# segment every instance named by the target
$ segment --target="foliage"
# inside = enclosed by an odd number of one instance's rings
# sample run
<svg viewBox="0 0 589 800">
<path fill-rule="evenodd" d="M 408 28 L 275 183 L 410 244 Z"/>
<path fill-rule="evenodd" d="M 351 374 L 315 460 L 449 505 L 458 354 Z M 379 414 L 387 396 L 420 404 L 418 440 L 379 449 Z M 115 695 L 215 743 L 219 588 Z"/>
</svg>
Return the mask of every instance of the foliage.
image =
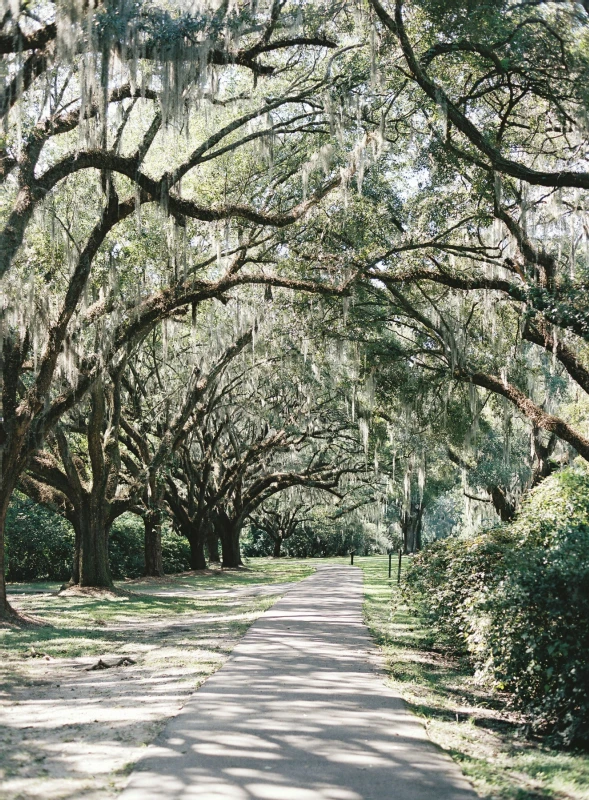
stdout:
<svg viewBox="0 0 589 800">
<path fill-rule="evenodd" d="M 128 513 L 118 518 L 112 526 L 109 538 L 109 559 L 114 579 L 141 577 L 145 572 L 144 545 L 144 525 L 142 519 L 136 515 Z M 171 574 L 189 570 L 190 549 L 187 541 L 168 526 L 162 526 L 162 550 L 164 573 Z"/>
<path fill-rule="evenodd" d="M 8 561 L 7 580 L 14 582 L 37 580 L 66 581 L 71 577 L 74 537 L 74 533 L 70 524 L 57 514 L 16 493 L 8 510 L 7 522 L 6 556 Z"/>
<path fill-rule="evenodd" d="M 183 572 L 190 569 L 190 548 L 186 539 L 177 533 L 170 527 L 164 526 L 162 530 L 162 536 L 161 541 L 164 572 L 168 574 Z"/>
<path fill-rule="evenodd" d="M 384 553 L 392 545 L 389 537 L 383 535 L 375 524 L 366 521 L 335 518 L 319 506 L 312 511 L 312 516 L 289 537 L 282 542 L 282 555 L 294 558 L 306 558 L 348 556 L 352 550 L 359 555 L 367 556 L 376 553 Z M 250 524 L 242 540 L 243 554 L 249 556 L 272 556 L 274 545 L 272 538 L 255 524 Z"/>
<path fill-rule="evenodd" d="M 8 568 L 8 582 L 57 581 L 67 582 L 71 577 L 74 540 L 74 533 L 70 524 L 59 515 L 17 493 L 12 502 L 7 517 L 7 546 Z M 144 526 L 141 518 L 132 514 L 123 514 L 112 526 L 109 538 L 109 558 L 113 579 L 136 578 L 144 575 Z M 190 552 L 188 542 L 164 524 L 162 531 L 162 550 L 164 570 L 168 575 L 190 570 L 189 560 Z"/>
<path fill-rule="evenodd" d="M 567 744 L 589 744 L 589 663 L 586 656 L 589 648 L 589 476 L 585 470 L 566 468 L 552 476 L 529 494 L 514 522 L 469 539 L 451 539 L 436 543 L 415 558 L 407 575 L 408 594 L 414 606 L 431 621 L 436 631 L 456 647 L 466 649 L 481 681 L 489 681 L 497 689 L 511 691 L 514 705 L 528 712 L 533 728 Z"/>
</svg>

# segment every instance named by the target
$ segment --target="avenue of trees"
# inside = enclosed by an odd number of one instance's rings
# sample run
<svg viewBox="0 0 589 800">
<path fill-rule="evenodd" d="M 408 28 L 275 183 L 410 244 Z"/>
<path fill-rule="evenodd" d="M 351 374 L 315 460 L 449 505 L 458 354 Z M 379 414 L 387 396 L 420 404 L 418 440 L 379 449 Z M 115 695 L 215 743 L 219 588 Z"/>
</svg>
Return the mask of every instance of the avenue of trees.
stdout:
<svg viewBox="0 0 589 800">
<path fill-rule="evenodd" d="M 144 526 L 144 574 L 163 575 L 162 537 L 180 536 L 192 570 L 220 560 L 225 568 L 241 565 L 243 536 L 249 553 L 311 555 L 402 547 L 413 554 L 430 541 L 473 541 L 492 528 L 516 543 L 523 535 L 518 513 L 538 496 L 559 498 L 560 475 L 584 475 L 589 459 L 589 214 L 589 6 L 573 0 L 419 0 L 150 2 L 122 0 L 4 0 L 0 8 L 2 72 L 0 154 L 0 617 L 14 615 L 6 598 L 5 530 L 28 513 L 56 514 L 72 532 L 70 584 L 81 587 L 112 588 L 108 535 L 131 517 Z M 566 559 L 568 600 L 583 596 L 589 553 L 587 523 L 579 513 L 574 530 L 577 571 Z M 505 645 L 471 648 L 471 658 L 506 687 L 528 666 L 497 654 Z M 413 591 L 425 598 L 449 567 L 441 555 L 431 569 L 426 554 Z M 538 656 L 543 676 L 569 669 L 565 649 Z M 586 713 L 589 701 L 565 681 L 557 691 L 577 695 L 567 714 L 576 721 Z M 462 625 L 448 603 L 439 631 Z M 587 735 L 575 721 L 565 729 L 567 742 Z M 557 729 L 552 708 L 541 719 Z M 586 484 L 570 478 L 573 495 Z"/>
</svg>

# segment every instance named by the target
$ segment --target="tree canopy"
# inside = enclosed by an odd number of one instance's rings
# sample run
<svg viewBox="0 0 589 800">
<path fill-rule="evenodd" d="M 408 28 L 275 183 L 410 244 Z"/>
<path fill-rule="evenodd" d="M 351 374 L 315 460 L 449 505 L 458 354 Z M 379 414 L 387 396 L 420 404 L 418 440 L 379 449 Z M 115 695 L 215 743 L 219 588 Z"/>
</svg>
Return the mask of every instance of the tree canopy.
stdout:
<svg viewBox="0 0 589 800">
<path fill-rule="evenodd" d="M 162 575 L 161 528 L 167 522 L 188 541 L 194 570 L 222 556 L 225 567 L 241 564 L 241 532 L 266 537 L 270 552 L 307 547 L 344 530 L 336 547 L 419 550 L 426 540 L 511 521 L 526 493 L 576 458 L 588 462 L 589 316 L 586 300 L 589 263 L 587 79 L 589 75 L 589 7 L 576 2 L 429 0 L 290 3 L 286 0 L 215 2 L 11 0 L 0 8 L 2 72 L 0 156 L 0 418 L 0 539 L 15 491 L 65 518 L 73 525 L 72 583 L 110 587 L 109 529 L 122 514 L 135 513 L 145 525 L 145 570 Z M 0 614 L 7 616 L 4 549 L 0 540 Z"/>
</svg>

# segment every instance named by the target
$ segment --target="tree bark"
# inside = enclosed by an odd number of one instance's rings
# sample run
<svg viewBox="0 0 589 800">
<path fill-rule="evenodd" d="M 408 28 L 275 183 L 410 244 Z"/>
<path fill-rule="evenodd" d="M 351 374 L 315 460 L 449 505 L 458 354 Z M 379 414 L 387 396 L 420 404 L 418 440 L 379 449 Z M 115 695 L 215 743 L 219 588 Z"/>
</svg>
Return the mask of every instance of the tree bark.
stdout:
<svg viewBox="0 0 589 800">
<path fill-rule="evenodd" d="M 70 581 L 71 585 L 77 585 L 80 581 L 80 564 L 81 542 L 81 531 L 77 519 L 71 522 L 74 528 L 74 550 L 72 568 L 72 575 Z"/>
<path fill-rule="evenodd" d="M 149 577 L 164 577 L 161 538 L 161 523 L 159 511 L 145 513 L 143 518 L 144 522 L 144 542 L 145 564 L 145 575 Z"/>
<path fill-rule="evenodd" d="M 469 381 L 496 394 L 501 395 L 506 398 L 522 412 L 537 428 L 553 433 L 561 439 L 571 445 L 584 460 L 589 461 L 589 439 L 578 432 L 562 419 L 546 412 L 519 389 L 506 381 L 492 374 L 480 373 L 469 373 L 458 368 L 454 369 L 454 377 L 460 380 Z"/>
<path fill-rule="evenodd" d="M 109 565 L 108 550 L 108 543 L 109 527 L 105 518 L 105 510 L 91 501 L 81 509 L 79 518 L 80 538 L 79 573 L 79 585 L 85 587 L 112 588 L 113 583 Z"/>
<path fill-rule="evenodd" d="M 204 538 L 199 531 L 192 531 L 190 536 L 187 536 L 190 546 L 190 566 L 192 570 L 204 570 L 207 566 L 204 550 Z"/>
<path fill-rule="evenodd" d="M 401 525 L 403 536 L 403 545 L 405 554 L 418 552 L 421 548 L 422 544 L 422 523 L 423 511 L 422 507 L 412 504 L 410 511 L 402 521 Z"/>
<path fill-rule="evenodd" d="M 7 620 L 14 617 L 15 613 L 7 601 L 5 575 L 5 528 L 7 511 L 10 500 L 11 493 L 3 493 L 0 497 L 0 620 Z"/>
<path fill-rule="evenodd" d="M 222 527 L 224 528 L 220 532 L 220 536 L 222 548 L 222 562 L 223 568 L 236 568 L 242 565 L 240 549 L 240 529 L 228 524 Z"/>
<path fill-rule="evenodd" d="M 503 488 L 496 485 L 494 486 L 489 486 L 487 489 L 491 496 L 493 506 L 502 521 L 507 522 L 511 521 L 515 517 L 516 509 L 515 503 L 509 501 Z"/>
<path fill-rule="evenodd" d="M 273 557 L 276 558 L 280 558 L 281 554 L 282 538 L 278 537 L 274 539 Z"/>
</svg>

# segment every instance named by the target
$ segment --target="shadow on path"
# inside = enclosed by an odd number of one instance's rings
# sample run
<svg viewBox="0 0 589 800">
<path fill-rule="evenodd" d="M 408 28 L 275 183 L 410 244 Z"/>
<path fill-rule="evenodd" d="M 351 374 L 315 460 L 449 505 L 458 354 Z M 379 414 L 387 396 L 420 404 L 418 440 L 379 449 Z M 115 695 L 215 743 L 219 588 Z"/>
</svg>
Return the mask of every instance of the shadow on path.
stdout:
<svg viewBox="0 0 589 800">
<path fill-rule="evenodd" d="M 372 643 L 362 619 L 362 575 L 358 568 L 327 566 L 301 582 L 250 628 L 224 667 L 209 679 L 157 740 L 137 766 L 120 800 L 296 800 L 472 800 L 476 797 L 454 763 L 430 743 L 420 722 L 406 711 L 400 698 L 387 689 L 368 661 Z"/>
</svg>

